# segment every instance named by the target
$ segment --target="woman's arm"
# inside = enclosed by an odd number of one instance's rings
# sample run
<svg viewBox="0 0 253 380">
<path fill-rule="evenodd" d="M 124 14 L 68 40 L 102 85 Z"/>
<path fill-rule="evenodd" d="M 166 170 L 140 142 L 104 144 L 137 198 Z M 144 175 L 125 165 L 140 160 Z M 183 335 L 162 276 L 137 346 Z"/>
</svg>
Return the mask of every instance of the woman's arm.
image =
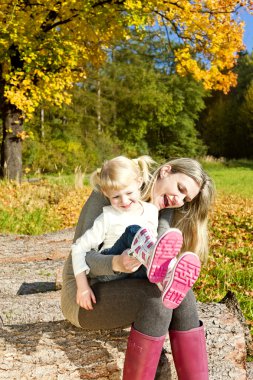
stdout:
<svg viewBox="0 0 253 380">
<path fill-rule="evenodd" d="M 108 199 L 99 192 L 97 192 L 93 191 L 83 207 L 76 227 L 75 234 L 73 242 L 75 243 L 77 239 L 83 235 L 87 230 L 91 228 L 95 220 L 102 212 L 103 207 L 109 205 L 109 203 Z"/>
</svg>

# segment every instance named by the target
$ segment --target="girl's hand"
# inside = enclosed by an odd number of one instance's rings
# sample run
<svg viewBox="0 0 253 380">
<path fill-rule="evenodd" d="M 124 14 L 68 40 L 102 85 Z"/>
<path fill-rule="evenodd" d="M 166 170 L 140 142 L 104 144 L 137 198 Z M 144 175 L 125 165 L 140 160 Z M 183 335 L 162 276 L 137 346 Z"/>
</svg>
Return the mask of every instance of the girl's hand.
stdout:
<svg viewBox="0 0 253 380">
<path fill-rule="evenodd" d="M 89 287 L 87 287 L 84 291 L 83 287 L 82 289 L 77 289 L 76 301 L 79 306 L 87 310 L 93 310 L 93 306 L 92 303 L 96 304 L 96 299 L 94 294 L 91 288 Z"/>
<path fill-rule="evenodd" d="M 128 250 L 126 250 L 120 255 L 114 256 L 112 260 L 112 267 L 113 271 L 117 272 L 130 273 L 135 272 L 142 264 L 134 257 L 128 255 Z"/>
</svg>

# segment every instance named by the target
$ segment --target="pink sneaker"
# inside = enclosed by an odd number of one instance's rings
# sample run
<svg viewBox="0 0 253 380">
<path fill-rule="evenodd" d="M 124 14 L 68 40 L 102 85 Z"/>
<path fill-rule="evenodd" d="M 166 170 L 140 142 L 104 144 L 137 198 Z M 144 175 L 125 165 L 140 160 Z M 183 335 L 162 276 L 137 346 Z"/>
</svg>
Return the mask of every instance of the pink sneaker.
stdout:
<svg viewBox="0 0 253 380">
<path fill-rule="evenodd" d="M 149 259 L 147 270 L 147 276 L 150 282 L 157 283 L 163 281 L 167 273 L 170 264 L 172 259 L 176 257 L 180 251 L 183 243 L 183 239 L 182 234 L 180 230 L 175 228 L 171 228 L 162 235 L 157 241 L 154 247 L 152 247 L 152 251 L 151 255 Z"/>
<path fill-rule="evenodd" d="M 165 307 L 172 309 L 174 309 L 178 307 L 185 297 L 188 291 L 194 284 L 198 278 L 200 272 L 201 264 L 199 258 L 196 254 L 189 252 L 185 252 L 178 260 L 173 269 L 168 272 L 164 280 L 161 284 L 163 289 L 162 294 L 162 300 Z M 161 286 L 158 287 L 161 289 Z"/>
</svg>

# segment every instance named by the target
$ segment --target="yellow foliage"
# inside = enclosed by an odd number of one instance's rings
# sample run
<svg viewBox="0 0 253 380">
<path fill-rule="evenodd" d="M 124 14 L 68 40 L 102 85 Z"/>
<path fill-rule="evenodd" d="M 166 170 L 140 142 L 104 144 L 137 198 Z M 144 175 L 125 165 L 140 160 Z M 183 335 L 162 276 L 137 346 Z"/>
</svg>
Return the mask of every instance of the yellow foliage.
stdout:
<svg viewBox="0 0 253 380">
<path fill-rule="evenodd" d="M 236 62 L 238 52 L 245 48 L 242 41 L 244 26 L 240 20 L 238 10 L 243 7 L 250 12 L 253 8 L 252 0 L 206 0 L 205 2 L 184 0 L 173 2 L 162 0 L 133 0 L 98 2 L 94 0 L 70 0 L 66 1 L 50 0 L 38 0 L 34 2 L 5 0 L 0 6 L 0 63 L 2 67 L 2 78 L 5 85 L 5 100 L 13 104 L 29 118 L 42 101 L 60 105 L 71 101 L 68 91 L 75 83 L 87 77 L 87 67 L 91 64 L 99 68 L 105 58 L 105 48 L 109 46 L 116 40 L 129 38 L 129 26 L 136 26 L 138 30 L 158 23 L 166 26 L 173 35 L 173 39 L 180 44 L 176 52 L 177 72 L 181 75 L 191 74 L 198 80 L 202 81 L 206 88 L 227 91 L 236 84 L 236 77 L 231 70 Z"/>
</svg>

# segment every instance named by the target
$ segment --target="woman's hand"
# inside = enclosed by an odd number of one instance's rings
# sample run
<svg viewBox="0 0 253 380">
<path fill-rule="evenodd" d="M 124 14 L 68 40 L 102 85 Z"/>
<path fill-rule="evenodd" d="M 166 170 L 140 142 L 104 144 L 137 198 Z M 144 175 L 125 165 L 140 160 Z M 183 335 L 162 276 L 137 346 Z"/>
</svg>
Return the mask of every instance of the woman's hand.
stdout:
<svg viewBox="0 0 253 380">
<path fill-rule="evenodd" d="M 118 272 L 129 273 L 135 272 L 142 264 L 134 257 L 128 255 L 128 250 L 126 250 L 120 255 L 114 256 L 112 260 L 112 268 L 114 272 Z"/>
</svg>

